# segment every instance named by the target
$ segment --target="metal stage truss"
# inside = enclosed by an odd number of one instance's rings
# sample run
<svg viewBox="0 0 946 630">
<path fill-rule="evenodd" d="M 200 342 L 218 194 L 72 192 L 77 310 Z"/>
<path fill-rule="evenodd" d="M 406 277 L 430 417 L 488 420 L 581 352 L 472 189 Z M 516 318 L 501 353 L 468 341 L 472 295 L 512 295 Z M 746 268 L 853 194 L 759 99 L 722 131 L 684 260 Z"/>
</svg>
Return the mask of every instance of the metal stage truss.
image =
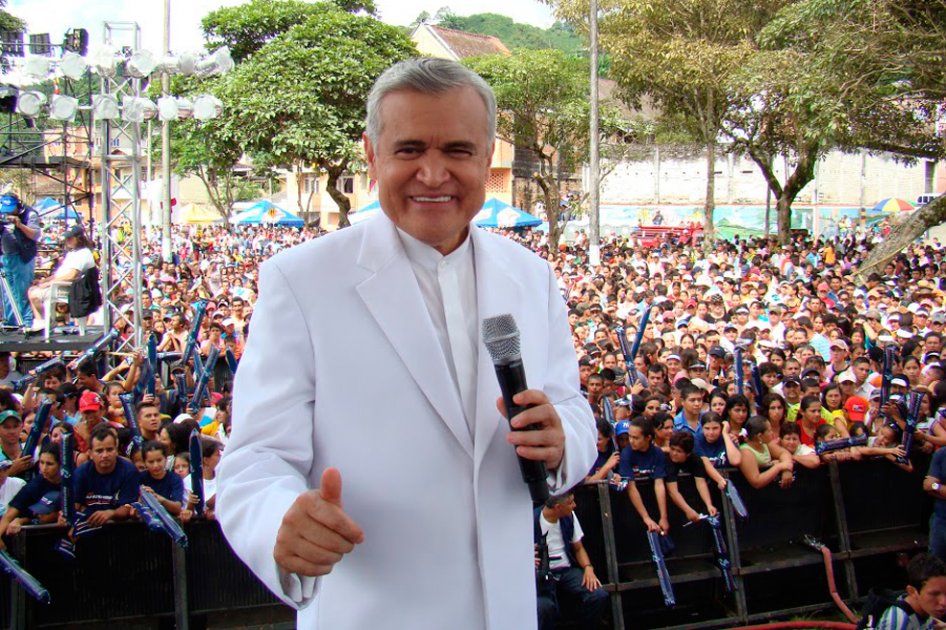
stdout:
<svg viewBox="0 0 946 630">
<path fill-rule="evenodd" d="M 141 289 L 142 281 L 141 258 L 141 210 L 139 182 L 141 178 L 141 158 L 140 123 L 121 120 L 98 120 L 99 134 L 97 146 L 100 156 L 101 205 L 100 239 L 101 243 L 101 276 L 105 330 L 109 330 L 123 314 L 119 309 L 121 302 L 130 292 L 133 298 L 134 335 L 121 342 L 116 351 L 127 351 L 141 346 Z M 104 22 L 104 45 L 115 48 L 129 47 L 133 50 L 140 48 L 141 32 L 137 22 Z M 141 80 L 124 74 L 120 65 L 115 77 L 101 77 L 100 94 L 114 96 L 120 103 L 126 98 L 141 97 Z M 119 239 L 120 229 L 130 225 L 132 238 Z M 125 147 L 125 151 L 112 150 L 113 144 Z"/>
</svg>

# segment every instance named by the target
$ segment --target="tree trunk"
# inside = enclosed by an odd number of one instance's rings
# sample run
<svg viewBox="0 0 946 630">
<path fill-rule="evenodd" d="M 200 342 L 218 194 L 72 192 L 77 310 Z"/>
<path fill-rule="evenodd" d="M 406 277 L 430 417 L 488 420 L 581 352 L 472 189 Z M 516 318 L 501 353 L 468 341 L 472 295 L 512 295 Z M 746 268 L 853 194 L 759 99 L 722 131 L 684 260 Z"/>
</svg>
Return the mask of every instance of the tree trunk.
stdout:
<svg viewBox="0 0 946 630">
<path fill-rule="evenodd" d="M 715 189 L 715 170 L 716 152 L 717 148 L 715 139 L 706 143 L 706 163 L 707 167 L 706 190 L 706 196 L 704 206 L 704 223 L 703 248 L 704 254 L 712 251 L 715 238 L 714 229 Z"/>
<path fill-rule="evenodd" d="M 946 195 L 941 195 L 928 204 L 918 209 L 907 219 L 895 227 L 884 241 L 872 249 L 862 263 L 858 271 L 858 281 L 863 282 L 871 271 L 881 267 L 887 262 L 893 258 L 930 228 L 946 222 Z"/>
<path fill-rule="evenodd" d="M 347 169 L 347 163 L 343 164 L 322 167 L 327 171 L 327 179 L 326 190 L 337 206 L 339 210 L 338 228 L 346 227 L 350 225 L 348 214 L 351 208 L 351 204 L 348 198 L 343 192 L 338 189 L 336 184 L 338 179 Z"/>
<path fill-rule="evenodd" d="M 776 202 L 777 222 L 777 231 L 778 241 L 780 245 L 785 246 L 790 242 L 791 230 L 791 207 L 794 197 L 790 197 L 783 189 L 783 194 L 778 197 Z"/>
</svg>

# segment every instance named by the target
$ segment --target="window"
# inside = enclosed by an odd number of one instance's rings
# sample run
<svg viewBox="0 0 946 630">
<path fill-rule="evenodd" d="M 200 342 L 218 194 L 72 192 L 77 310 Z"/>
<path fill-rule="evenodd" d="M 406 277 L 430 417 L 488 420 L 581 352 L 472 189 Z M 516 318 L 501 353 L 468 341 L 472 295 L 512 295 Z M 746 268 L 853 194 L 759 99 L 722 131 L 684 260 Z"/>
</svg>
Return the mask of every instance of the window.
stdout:
<svg viewBox="0 0 946 630">
<path fill-rule="evenodd" d="M 318 174 L 312 173 L 312 174 L 303 174 L 303 190 L 304 194 L 318 194 L 319 190 L 318 181 Z"/>
<path fill-rule="evenodd" d="M 339 178 L 339 179 L 336 185 L 339 190 L 345 194 L 354 194 L 354 177 L 347 175 Z"/>
</svg>

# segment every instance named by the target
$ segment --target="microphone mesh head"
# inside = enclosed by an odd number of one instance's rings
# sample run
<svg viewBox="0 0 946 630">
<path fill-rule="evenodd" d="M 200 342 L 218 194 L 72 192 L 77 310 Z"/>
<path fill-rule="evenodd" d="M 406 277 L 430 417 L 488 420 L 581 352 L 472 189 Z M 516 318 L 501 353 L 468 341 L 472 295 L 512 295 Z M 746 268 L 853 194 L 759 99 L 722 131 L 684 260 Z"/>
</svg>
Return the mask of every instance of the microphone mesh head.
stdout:
<svg viewBox="0 0 946 630">
<path fill-rule="evenodd" d="M 483 319 L 482 332 L 483 340 L 494 363 L 503 363 L 520 358 L 520 333 L 512 314 L 503 314 Z"/>
</svg>

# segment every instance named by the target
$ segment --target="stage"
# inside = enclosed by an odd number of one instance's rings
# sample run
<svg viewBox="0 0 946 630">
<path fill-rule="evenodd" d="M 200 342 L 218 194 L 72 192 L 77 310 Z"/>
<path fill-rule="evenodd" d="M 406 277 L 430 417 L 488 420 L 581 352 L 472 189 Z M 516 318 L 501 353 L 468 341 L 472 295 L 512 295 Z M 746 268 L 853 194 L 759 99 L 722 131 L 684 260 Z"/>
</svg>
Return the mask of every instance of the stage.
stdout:
<svg viewBox="0 0 946 630">
<path fill-rule="evenodd" d="M 44 352 L 59 353 L 66 352 L 78 354 L 85 350 L 104 334 L 103 326 L 88 326 L 84 335 L 78 333 L 78 329 L 74 327 L 58 328 L 52 330 L 48 342 L 44 339 L 42 331 L 28 334 L 18 331 L 0 331 L 0 352 L 14 352 L 22 354 Z M 75 331 L 75 334 L 64 334 L 69 331 Z"/>
</svg>

